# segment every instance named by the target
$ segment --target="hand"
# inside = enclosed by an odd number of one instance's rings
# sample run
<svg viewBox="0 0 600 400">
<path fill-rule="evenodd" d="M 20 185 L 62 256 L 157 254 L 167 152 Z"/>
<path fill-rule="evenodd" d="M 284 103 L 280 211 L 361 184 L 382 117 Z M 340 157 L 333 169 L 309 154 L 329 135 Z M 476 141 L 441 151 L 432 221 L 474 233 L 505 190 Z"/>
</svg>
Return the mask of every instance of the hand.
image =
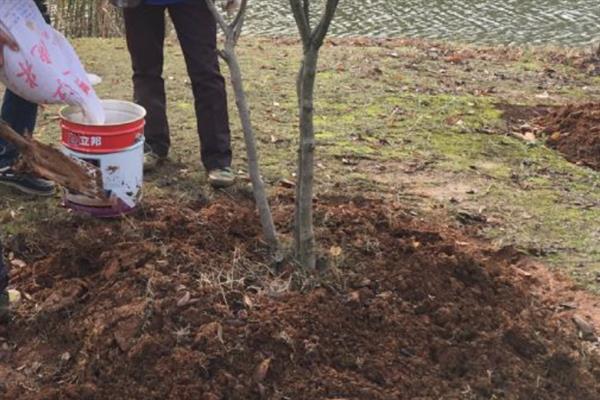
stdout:
<svg viewBox="0 0 600 400">
<path fill-rule="evenodd" d="M 8 46 L 11 50 L 16 51 L 20 50 L 19 49 L 17 44 L 7 33 L 0 29 L 0 67 L 2 67 L 4 63 L 4 46 Z"/>
</svg>

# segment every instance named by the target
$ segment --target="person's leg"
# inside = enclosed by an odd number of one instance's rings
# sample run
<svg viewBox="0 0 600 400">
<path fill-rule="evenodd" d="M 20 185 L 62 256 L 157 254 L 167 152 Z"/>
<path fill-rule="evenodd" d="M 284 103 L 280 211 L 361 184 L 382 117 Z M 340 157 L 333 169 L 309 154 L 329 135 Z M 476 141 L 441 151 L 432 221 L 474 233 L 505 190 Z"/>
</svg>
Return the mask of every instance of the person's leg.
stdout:
<svg viewBox="0 0 600 400">
<path fill-rule="evenodd" d="M 9 90 L 6 89 L 0 113 L 0 118 L 10 126 L 18 133 L 22 135 L 25 133 L 33 133 L 35 126 L 37 115 L 38 105 L 23 99 Z M 14 145 L 1 139 L 0 140 L 0 169 L 7 167 L 12 166 L 18 157 L 18 151 Z"/>
<path fill-rule="evenodd" d="M 55 190 L 54 184 L 29 174 L 21 173 L 16 173 L 12 168 L 19 155 L 18 151 L 14 145 L 0 139 L 0 184 L 15 188 L 24 193 L 40 196 L 50 196 L 54 194 Z M 35 104 L 23 99 L 10 91 L 6 89 L 0 113 L 0 118 L 20 134 L 33 133 L 35 126 L 38 106 Z"/>
<path fill-rule="evenodd" d="M 12 168 L 19 155 L 18 151 L 14 145 L 0 139 L 0 184 L 15 188 L 24 193 L 40 196 L 50 196 L 54 194 L 55 190 L 54 184 L 29 174 L 19 173 L 14 172 Z M 23 99 L 10 91 L 6 89 L 0 113 L 0 118 L 20 134 L 33 133 L 35 126 L 38 106 L 35 104 Z"/>
<path fill-rule="evenodd" d="M 0 323 L 6 322 L 8 316 L 10 301 L 7 289 L 8 285 L 8 271 L 4 262 L 2 245 L 0 242 Z"/>
<path fill-rule="evenodd" d="M 173 21 L 184 55 L 193 90 L 199 137 L 201 142 L 201 150 L 202 162 L 208 171 L 230 168 L 232 156 L 226 94 L 225 81 L 220 71 L 216 46 L 217 31 L 216 22 L 204 1 L 198 1 L 173 5 L 169 6 L 169 12 Z"/>
<path fill-rule="evenodd" d="M 141 5 L 137 7 L 124 9 L 124 15 L 127 44 L 131 57 L 133 73 L 134 101 L 144 107 L 147 111 L 145 132 L 146 142 L 151 148 L 154 153 L 160 157 L 166 157 L 170 147 L 170 139 L 168 122 L 166 112 L 166 98 L 164 81 L 162 77 L 163 67 L 163 52 L 165 33 L 165 6 Z"/>
</svg>

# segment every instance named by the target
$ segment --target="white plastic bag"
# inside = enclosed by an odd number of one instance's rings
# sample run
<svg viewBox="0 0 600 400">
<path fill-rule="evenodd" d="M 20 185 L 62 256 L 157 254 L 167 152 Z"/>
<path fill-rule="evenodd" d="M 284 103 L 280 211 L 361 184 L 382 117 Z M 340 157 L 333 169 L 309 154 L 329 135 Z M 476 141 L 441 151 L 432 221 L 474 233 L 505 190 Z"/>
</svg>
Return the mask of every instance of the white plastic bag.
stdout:
<svg viewBox="0 0 600 400">
<path fill-rule="evenodd" d="M 4 66 L 0 70 L 0 79 L 11 91 L 32 102 L 40 104 L 62 103 L 81 107 L 86 117 L 86 121 L 93 124 L 104 124 L 105 114 L 100 101 L 76 53 L 65 37 L 47 24 L 33 0 L 0 0 L 0 28 L 10 35 L 19 46 L 19 51 L 16 52 L 4 46 Z"/>
</svg>

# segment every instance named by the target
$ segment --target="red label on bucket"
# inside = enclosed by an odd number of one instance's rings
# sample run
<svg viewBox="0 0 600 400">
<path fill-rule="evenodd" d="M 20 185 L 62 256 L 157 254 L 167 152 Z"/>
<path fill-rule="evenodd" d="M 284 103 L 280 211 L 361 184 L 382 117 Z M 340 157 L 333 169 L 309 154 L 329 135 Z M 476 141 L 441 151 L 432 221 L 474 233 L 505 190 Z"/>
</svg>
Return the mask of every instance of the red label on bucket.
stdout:
<svg viewBox="0 0 600 400">
<path fill-rule="evenodd" d="M 92 153 L 105 153 L 121 151 L 134 145 L 143 137 L 144 131 L 144 120 L 116 126 L 97 127 L 97 126 L 86 127 L 66 121 L 62 121 L 62 143 L 73 150 Z"/>
<path fill-rule="evenodd" d="M 92 148 L 97 148 L 102 147 L 103 143 L 103 138 L 100 136 L 81 136 L 73 132 L 64 131 L 64 134 L 66 138 L 64 141 L 66 145 L 81 147 Z"/>
</svg>

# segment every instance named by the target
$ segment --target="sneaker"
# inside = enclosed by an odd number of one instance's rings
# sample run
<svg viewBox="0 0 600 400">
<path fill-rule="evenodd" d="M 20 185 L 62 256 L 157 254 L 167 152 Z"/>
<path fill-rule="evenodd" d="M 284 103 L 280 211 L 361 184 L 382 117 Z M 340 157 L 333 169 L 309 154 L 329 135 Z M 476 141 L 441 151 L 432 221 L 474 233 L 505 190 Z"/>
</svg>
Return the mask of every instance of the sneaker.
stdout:
<svg viewBox="0 0 600 400">
<path fill-rule="evenodd" d="M 37 178 L 32 175 L 24 173 L 17 173 L 10 167 L 0 171 L 0 184 L 1 184 L 15 188 L 24 193 L 39 196 L 49 197 L 55 194 L 55 187 L 54 183 L 43 179 Z"/>
<path fill-rule="evenodd" d="M 228 168 L 215 169 L 208 172 L 208 179 L 210 184 L 215 188 L 225 188 L 230 186 L 235 183 L 235 176 L 230 167 L 226 167 Z"/>
<path fill-rule="evenodd" d="M 146 144 L 144 147 L 144 153 L 143 172 L 149 172 L 154 170 L 167 158 L 158 155 Z"/>
</svg>

